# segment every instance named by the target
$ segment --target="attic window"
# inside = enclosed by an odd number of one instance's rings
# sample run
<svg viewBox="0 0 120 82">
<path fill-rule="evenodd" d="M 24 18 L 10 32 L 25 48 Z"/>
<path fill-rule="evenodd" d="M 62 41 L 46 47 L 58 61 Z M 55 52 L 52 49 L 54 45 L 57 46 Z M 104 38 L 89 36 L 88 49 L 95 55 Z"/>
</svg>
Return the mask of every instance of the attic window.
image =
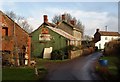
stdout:
<svg viewBox="0 0 120 82">
<path fill-rule="evenodd" d="M 8 36 L 8 28 L 7 27 L 3 27 L 2 30 L 2 36 Z"/>
</svg>

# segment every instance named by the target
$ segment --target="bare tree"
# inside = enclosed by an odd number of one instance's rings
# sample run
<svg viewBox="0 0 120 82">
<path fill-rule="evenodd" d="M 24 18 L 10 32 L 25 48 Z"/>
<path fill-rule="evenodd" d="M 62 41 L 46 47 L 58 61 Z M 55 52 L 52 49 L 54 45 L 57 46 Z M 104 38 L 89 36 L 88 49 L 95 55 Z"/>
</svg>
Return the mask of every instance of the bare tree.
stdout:
<svg viewBox="0 0 120 82">
<path fill-rule="evenodd" d="M 53 23 L 57 23 L 57 22 L 61 21 L 61 16 L 59 15 L 55 15 L 52 20 Z"/>
<path fill-rule="evenodd" d="M 92 37 L 88 35 L 84 35 L 84 40 L 91 41 L 92 39 Z"/>
<path fill-rule="evenodd" d="M 26 32 L 31 33 L 33 29 L 32 29 L 31 25 L 26 21 L 28 20 L 23 17 L 18 15 L 17 15 L 12 11 L 9 12 L 8 10 L 6 13 L 7 17 L 8 16 L 13 20 L 17 22 L 15 23 L 18 23 Z"/>
<path fill-rule="evenodd" d="M 80 21 L 81 20 L 77 20 L 75 16 L 74 18 L 71 14 L 67 13 L 64 13 L 65 17 L 65 21 L 68 23 L 72 20 L 74 20 L 75 26 L 77 28 L 81 31 L 82 35 L 83 38 L 84 30 L 85 27 L 84 26 Z M 52 20 L 53 23 L 56 23 L 61 21 L 62 19 L 61 18 L 61 14 L 59 15 L 55 15 Z"/>
<path fill-rule="evenodd" d="M 6 15 L 10 17 L 11 19 L 15 21 L 16 17 L 17 17 L 16 14 L 12 11 L 8 12 L 10 11 L 6 11 Z"/>
</svg>

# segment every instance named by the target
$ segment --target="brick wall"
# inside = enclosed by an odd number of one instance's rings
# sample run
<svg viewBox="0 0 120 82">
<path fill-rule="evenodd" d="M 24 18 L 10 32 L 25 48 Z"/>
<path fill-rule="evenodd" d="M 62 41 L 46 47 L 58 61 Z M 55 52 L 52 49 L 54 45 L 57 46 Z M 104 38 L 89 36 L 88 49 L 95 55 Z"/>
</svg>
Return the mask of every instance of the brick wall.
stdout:
<svg viewBox="0 0 120 82">
<path fill-rule="evenodd" d="M 27 50 L 28 48 L 27 52 L 30 59 L 30 48 L 31 40 L 28 33 L 25 31 L 16 23 L 10 18 L 3 13 L 1 11 L 0 13 L 2 17 L 2 20 L 0 22 L 2 23 L 2 27 L 1 25 L 0 28 L 3 28 L 1 29 L 2 31 L 2 51 L 6 51 L 4 50 L 10 51 L 10 54 L 12 54 L 16 51 L 14 51 L 16 46 L 17 48 L 17 53 L 22 53 L 23 51 L 23 46 L 28 47 Z M 8 35 L 4 35 L 7 34 L 4 32 L 6 32 L 4 28 L 3 30 L 4 27 L 8 29 Z"/>
</svg>

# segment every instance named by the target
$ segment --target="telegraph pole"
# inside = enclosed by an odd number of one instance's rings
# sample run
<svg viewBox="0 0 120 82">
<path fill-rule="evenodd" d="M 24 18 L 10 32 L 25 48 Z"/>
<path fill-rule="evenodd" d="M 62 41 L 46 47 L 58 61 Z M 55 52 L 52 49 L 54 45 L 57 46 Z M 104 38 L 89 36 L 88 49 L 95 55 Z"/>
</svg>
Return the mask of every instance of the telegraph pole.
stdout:
<svg viewBox="0 0 120 82">
<path fill-rule="evenodd" d="M 107 24 L 105 27 L 105 31 L 107 31 Z"/>
</svg>

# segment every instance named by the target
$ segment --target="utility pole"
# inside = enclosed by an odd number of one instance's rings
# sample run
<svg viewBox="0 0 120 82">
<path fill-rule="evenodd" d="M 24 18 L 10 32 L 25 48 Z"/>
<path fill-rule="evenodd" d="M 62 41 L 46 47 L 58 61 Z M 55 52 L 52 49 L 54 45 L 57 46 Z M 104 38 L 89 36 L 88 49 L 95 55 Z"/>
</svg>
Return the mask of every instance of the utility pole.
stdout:
<svg viewBox="0 0 120 82">
<path fill-rule="evenodd" d="M 107 24 L 105 27 L 105 31 L 107 31 Z"/>
</svg>

